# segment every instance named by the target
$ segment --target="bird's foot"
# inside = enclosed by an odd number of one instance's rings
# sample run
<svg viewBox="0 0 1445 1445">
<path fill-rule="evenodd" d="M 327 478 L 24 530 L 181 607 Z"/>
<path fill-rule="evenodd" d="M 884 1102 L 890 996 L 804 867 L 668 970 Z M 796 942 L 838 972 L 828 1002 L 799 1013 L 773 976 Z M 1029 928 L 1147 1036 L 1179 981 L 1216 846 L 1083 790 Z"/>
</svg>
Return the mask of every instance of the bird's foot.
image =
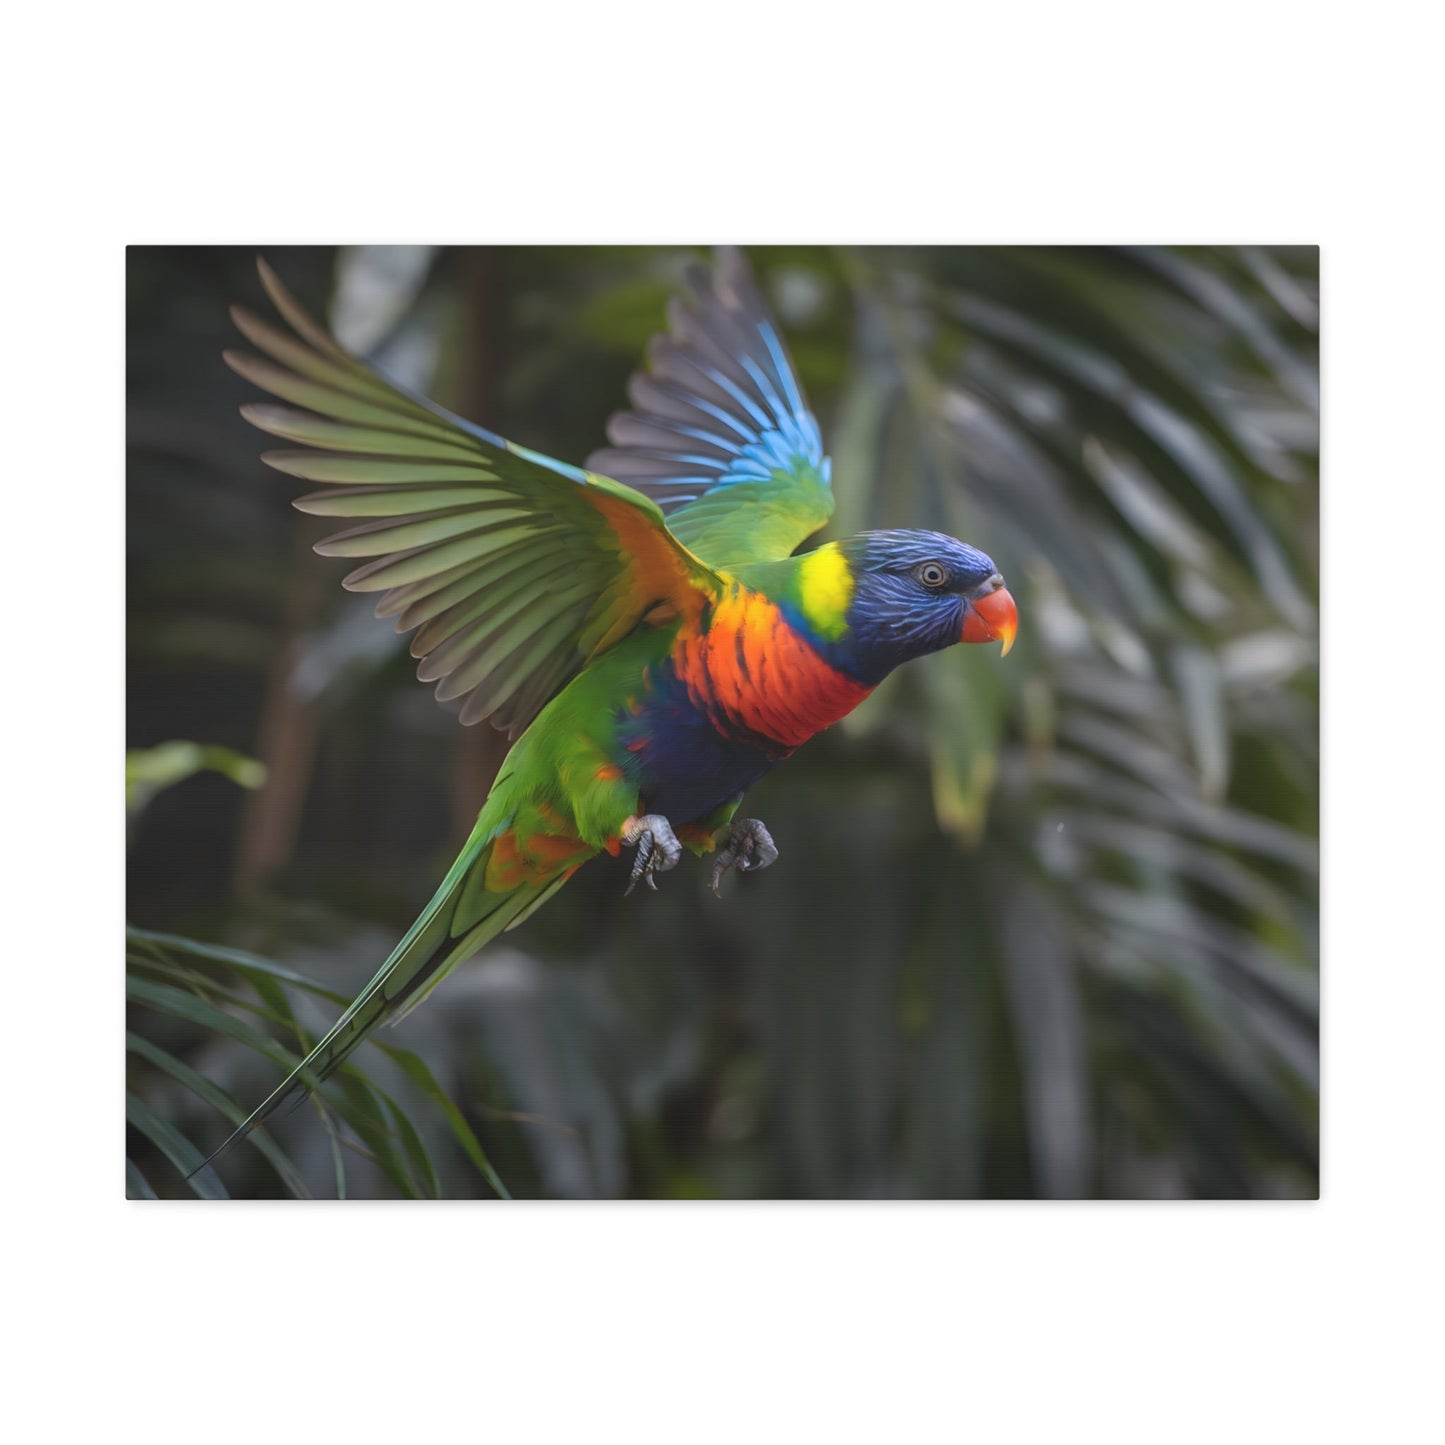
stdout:
<svg viewBox="0 0 1445 1445">
<path fill-rule="evenodd" d="M 667 818 L 661 815 L 648 814 L 629 817 L 622 825 L 620 836 L 623 845 L 637 848 L 637 854 L 624 896 L 630 893 L 640 879 L 644 879 L 649 889 L 656 891 L 655 874 L 667 871 L 676 866 L 681 857 L 681 847 Z"/>
<path fill-rule="evenodd" d="M 715 895 L 720 896 L 720 882 L 731 868 L 741 873 L 754 872 L 767 867 L 777 860 L 779 852 L 766 827 L 757 819 L 738 819 L 719 830 L 717 837 L 719 848 L 712 871 L 710 883 Z"/>
</svg>

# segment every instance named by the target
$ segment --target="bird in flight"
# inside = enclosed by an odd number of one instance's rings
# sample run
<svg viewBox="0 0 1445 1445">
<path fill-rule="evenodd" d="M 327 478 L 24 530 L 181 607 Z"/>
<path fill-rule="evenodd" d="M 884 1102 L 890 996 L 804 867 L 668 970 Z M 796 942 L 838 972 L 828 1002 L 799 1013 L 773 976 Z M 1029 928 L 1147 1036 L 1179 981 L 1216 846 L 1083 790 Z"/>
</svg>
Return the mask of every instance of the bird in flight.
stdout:
<svg viewBox="0 0 1445 1445">
<path fill-rule="evenodd" d="M 488 720 L 513 741 L 468 840 L 428 905 L 372 979 L 296 1069 L 210 1157 L 325 1080 L 379 1024 L 399 1018 L 497 934 L 524 921 L 598 851 L 634 854 L 628 890 L 676 867 L 684 851 L 713 855 L 710 883 L 771 866 L 779 850 L 762 821 L 736 816 L 746 790 L 810 738 L 848 714 L 900 663 L 960 643 L 1014 642 L 1017 609 L 992 560 L 973 546 L 931 530 L 877 530 L 793 554 L 833 513 L 830 463 L 777 329 L 740 250 L 723 248 L 709 271 L 695 270 L 629 387 L 630 407 L 608 423 L 609 446 L 575 467 L 515 444 L 393 384 L 344 350 L 301 308 L 263 261 L 263 286 L 288 331 L 237 307 L 232 318 L 256 351 L 227 351 L 227 364 L 277 401 L 244 406 L 248 421 L 289 445 L 262 455 L 272 468 L 322 487 L 294 502 L 301 511 L 350 523 L 315 550 L 356 561 L 343 586 L 380 594 L 376 612 L 409 633 L 420 676 L 442 700 L 459 700 L 464 725 Z"/>
</svg>

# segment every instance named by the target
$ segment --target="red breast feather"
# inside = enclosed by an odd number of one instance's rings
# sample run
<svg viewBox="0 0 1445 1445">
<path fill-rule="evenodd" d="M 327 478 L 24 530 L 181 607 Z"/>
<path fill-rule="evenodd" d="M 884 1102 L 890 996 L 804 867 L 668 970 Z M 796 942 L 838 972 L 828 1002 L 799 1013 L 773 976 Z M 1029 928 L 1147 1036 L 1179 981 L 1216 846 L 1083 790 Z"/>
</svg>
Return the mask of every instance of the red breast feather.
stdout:
<svg viewBox="0 0 1445 1445">
<path fill-rule="evenodd" d="M 850 712 L 873 689 L 842 674 L 825 661 L 767 597 L 734 583 L 718 602 L 705 611 L 698 628 L 682 627 L 672 655 L 676 674 L 686 685 L 691 702 L 710 716 L 721 731 L 736 726 L 794 748 Z"/>
</svg>

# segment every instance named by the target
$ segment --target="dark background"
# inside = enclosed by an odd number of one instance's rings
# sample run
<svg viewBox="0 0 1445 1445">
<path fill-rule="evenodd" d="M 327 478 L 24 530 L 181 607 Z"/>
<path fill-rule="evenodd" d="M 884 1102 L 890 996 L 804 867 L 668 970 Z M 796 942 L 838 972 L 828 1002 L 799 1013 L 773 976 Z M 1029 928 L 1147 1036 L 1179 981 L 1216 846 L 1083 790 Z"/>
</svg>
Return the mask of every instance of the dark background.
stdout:
<svg viewBox="0 0 1445 1445">
<path fill-rule="evenodd" d="M 1313 249 L 817 248 L 752 250 L 835 459 L 836 536 L 873 525 L 939 526 L 997 559 L 1021 607 L 1015 651 L 964 647 L 914 665 L 749 795 L 783 849 L 779 866 L 711 898 L 697 862 L 665 877 L 660 894 L 623 898 L 624 862 L 593 862 L 537 917 L 464 968 L 385 1041 L 424 1056 L 514 1194 L 574 1197 L 1299 1196 L 1317 1192 L 1317 254 Z M 140 247 L 128 262 L 128 697 L 129 919 L 139 928 L 252 950 L 351 996 L 427 900 L 469 827 L 503 749 L 489 728 L 462 729 L 416 680 L 404 640 L 337 585 L 347 567 L 309 552 L 329 525 L 291 510 L 292 483 L 258 463 L 267 441 L 236 414 L 256 394 L 221 363 L 233 300 L 264 310 L 252 250 Z M 264 248 L 289 287 L 388 372 L 519 441 L 575 462 L 593 449 L 686 265 L 706 255 L 680 248 Z M 135 1004 L 133 1032 L 250 1105 L 279 1078 L 278 1063 L 176 1011 Z M 357 1063 L 399 1100 L 446 1194 L 491 1194 L 428 1100 L 370 1048 Z M 133 1046 L 130 1086 L 144 1109 L 207 1149 L 227 1124 L 176 1074 Z M 335 1192 L 331 1139 L 316 1112 L 300 1110 L 275 1131 L 309 1192 Z M 218 1166 L 233 1195 L 297 1193 L 246 1145 Z M 159 1195 L 187 1193 L 153 1127 L 130 1135 L 137 1174 Z M 395 1195 L 396 1178 L 345 1149 L 347 1194 Z M 336 1006 L 287 994 L 314 1029 Z"/>
</svg>

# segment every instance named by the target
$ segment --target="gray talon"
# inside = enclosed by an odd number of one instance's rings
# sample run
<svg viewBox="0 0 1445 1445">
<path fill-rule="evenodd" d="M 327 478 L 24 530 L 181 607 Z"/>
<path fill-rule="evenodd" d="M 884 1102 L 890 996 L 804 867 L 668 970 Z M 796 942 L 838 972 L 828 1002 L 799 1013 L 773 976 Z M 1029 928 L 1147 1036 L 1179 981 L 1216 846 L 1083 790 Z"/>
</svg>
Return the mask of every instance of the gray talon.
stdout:
<svg viewBox="0 0 1445 1445">
<path fill-rule="evenodd" d="M 655 874 L 667 871 L 676 866 L 681 857 L 681 847 L 667 818 L 661 815 L 630 816 L 624 823 L 621 830 L 621 839 L 624 845 L 636 848 L 637 854 L 624 896 L 630 894 L 640 879 L 644 879 L 649 889 L 656 891 Z"/>
<path fill-rule="evenodd" d="M 719 849 L 712 871 L 710 883 L 713 892 L 720 897 L 720 883 L 730 868 L 742 873 L 758 871 L 769 866 L 778 859 L 779 852 L 766 827 L 757 819 L 740 819 L 733 822 L 718 832 Z"/>
</svg>

